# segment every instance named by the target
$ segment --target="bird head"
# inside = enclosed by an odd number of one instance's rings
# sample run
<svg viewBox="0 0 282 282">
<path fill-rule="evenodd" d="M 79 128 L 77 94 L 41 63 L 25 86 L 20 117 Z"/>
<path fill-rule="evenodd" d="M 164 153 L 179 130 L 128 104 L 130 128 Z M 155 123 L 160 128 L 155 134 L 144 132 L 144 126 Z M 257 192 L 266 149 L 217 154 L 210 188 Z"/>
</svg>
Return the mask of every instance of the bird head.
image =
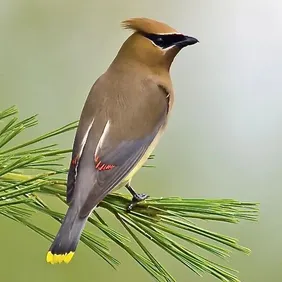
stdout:
<svg viewBox="0 0 282 282">
<path fill-rule="evenodd" d="M 123 57 L 131 58 L 138 61 L 140 63 L 153 67 L 157 67 L 164 66 L 169 69 L 174 58 L 181 49 L 189 45 L 192 45 L 198 42 L 196 38 L 182 34 L 166 24 L 158 21 L 146 18 L 132 18 L 122 22 L 122 26 L 133 31 L 133 34 L 128 38 L 120 49 L 119 56 Z"/>
</svg>

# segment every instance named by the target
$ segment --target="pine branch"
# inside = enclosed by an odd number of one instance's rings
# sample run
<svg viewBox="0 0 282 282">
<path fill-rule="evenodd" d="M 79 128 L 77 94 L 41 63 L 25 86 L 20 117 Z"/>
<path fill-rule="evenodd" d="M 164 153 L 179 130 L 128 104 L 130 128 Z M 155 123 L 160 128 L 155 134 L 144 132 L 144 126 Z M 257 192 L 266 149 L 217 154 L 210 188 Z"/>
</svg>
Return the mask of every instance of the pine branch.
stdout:
<svg viewBox="0 0 282 282">
<path fill-rule="evenodd" d="M 216 200 L 200 199 L 183 199 L 178 197 L 162 198 L 150 198 L 143 202 L 139 203 L 131 213 L 125 212 L 130 202 L 130 196 L 117 193 L 112 193 L 105 198 L 89 219 L 89 224 L 93 225 L 103 233 L 102 237 L 84 230 L 80 240 L 115 269 L 119 262 L 110 252 L 107 242 L 112 241 L 121 247 L 126 252 L 157 281 L 176 281 L 173 277 L 145 245 L 144 238 L 148 239 L 197 274 L 201 275 L 206 272 L 211 274 L 222 281 L 235 282 L 239 281 L 234 270 L 214 262 L 190 250 L 189 246 L 195 246 L 223 259 L 228 258 L 231 254 L 232 248 L 247 254 L 251 253 L 249 249 L 240 245 L 235 239 L 200 227 L 190 220 L 206 220 L 230 223 L 237 223 L 241 220 L 256 221 L 258 212 L 258 205 L 254 203 L 241 202 L 229 199 Z M 72 123 L 39 137 L 15 146 L 9 146 L 10 142 L 16 138 L 23 131 L 38 124 L 37 123 L 36 115 L 21 121 L 16 117 L 17 111 L 15 106 L 0 112 L 0 121 L 3 125 L 0 129 L 0 214 L 19 223 L 23 224 L 48 240 L 52 240 L 54 235 L 30 222 L 31 216 L 35 213 L 44 213 L 60 223 L 64 215 L 50 208 L 43 200 L 45 195 L 50 195 L 66 204 L 65 181 L 67 170 L 60 164 L 60 160 L 66 156 L 72 150 L 58 150 L 56 144 L 42 146 L 40 142 L 76 128 L 77 122 Z M 124 228 L 125 234 L 117 231 L 110 227 L 99 214 L 100 209 L 107 209 Z M 140 254 L 131 247 L 131 242 L 136 242 L 140 249 Z"/>
</svg>

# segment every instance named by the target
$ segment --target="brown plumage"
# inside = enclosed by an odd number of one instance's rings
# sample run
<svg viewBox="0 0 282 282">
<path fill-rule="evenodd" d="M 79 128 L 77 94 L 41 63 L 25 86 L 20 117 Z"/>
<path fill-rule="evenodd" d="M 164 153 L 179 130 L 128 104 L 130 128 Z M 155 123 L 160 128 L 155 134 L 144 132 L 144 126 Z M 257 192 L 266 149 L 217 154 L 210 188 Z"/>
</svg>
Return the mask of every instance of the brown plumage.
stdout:
<svg viewBox="0 0 282 282">
<path fill-rule="evenodd" d="M 145 162 L 155 147 L 167 124 L 168 115 L 173 105 L 174 95 L 169 70 L 172 62 L 177 53 L 184 47 L 198 42 L 195 38 L 182 35 L 166 24 L 144 18 L 137 18 L 124 21 L 123 26 L 134 31 L 132 35 L 125 41 L 109 68 L 94 84 L 85 103 L 81 116 L 74 143 L 67 185 L 67 200 L 69 208 L 59 231 L 47 254 L 47 261 L 53 263 L 70 261 L 77 246 L 80 236 L 88 217 L 96 206 L 114 189 L 124 186 L 128 188 L 133 197 L 130 209 L 139 201 L 148 197 L 143 194 L 137 194 L 130 185 L 131 178 Z"/>
<path fill-rule="evenodd" d="M 179 34 L 176 30 L 164 23 L 150 19 L 146 18 L 132 18 L 122 22 L 121 25 L 126 29 L 130 29 L 134 31 L 135 32 L 140 32 L 156 34 Z"/>
</svg>

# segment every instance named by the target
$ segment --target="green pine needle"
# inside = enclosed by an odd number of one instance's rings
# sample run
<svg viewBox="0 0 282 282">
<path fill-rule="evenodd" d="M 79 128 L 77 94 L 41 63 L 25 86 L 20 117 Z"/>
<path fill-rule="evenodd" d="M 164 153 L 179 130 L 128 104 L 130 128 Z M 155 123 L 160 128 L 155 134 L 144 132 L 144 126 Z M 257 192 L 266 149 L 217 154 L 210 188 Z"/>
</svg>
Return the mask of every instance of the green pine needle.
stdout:
<svg viewBox="0 0 282 282">
<path fill-rule="evenodd" d="M 112 193 L 105 198 L 89 218 L 88 222 L 103 233 L 102 237 L 84 230 L 81 237 L 82 242 L 114 268 L 119 265 L 119 261 L 111 255 L 108 245 L 109 240 L 116 243 L 157 281 L 164 282 L 176 281 L 173 277 L 146 246 L 144 239 L 149 240 L 200 276 L 206 272 L 225 282 L 239 282 L 235 271 L 204 257 L 189 249 L 192 245 L 223 259 L 229 258 L 232 248 L 247 254 L 251 253 L 249 249 L 240 245 L 236 239 L 200 227 L 191 220 L 206 220 L 230 223 L 237 223 L 241 220 L 256 221 L 258 214 L 258 203 L 241 202 L 230 199 L 213 200 L 205 199 L 184 199 L 179 197 L 157 198 L 150 198 L 136 206 L 130 214 L 126 210 L 131 200 L 130 196 L 117 193 Z M 31 215 L 42 212 L 60 223 L 64 215 L 46 205 L 42 199 L 46 195 L 50 195 L 66 204 L 65 180 L 67 169 L 62 167 L 60 160 L 66 156 L 72 150 L 59 150 L 55 144 L 44 146 L 39 142 L 72 130 L 77 127 L 77 122 L 71 123 L 56 130 L 15 146 L 9 146 L 10 142 L 16 138 L 20 133 L 37 124 L 37 117 L 33 116 L 19 122 L 17 115 L 17 110 L 14 106 L 0 112 L 0 214 L 10 219 L 23 224 L 48 240 L 52 240 L 55 236 L 31 222 Z M 111 228 L 99 214 L 100 209 L 107 209 L 124 228 L 125 234 Z M 138 245 L 141 253 L 136 252 L 131 246 L 133 241 Z"/>
</svg>

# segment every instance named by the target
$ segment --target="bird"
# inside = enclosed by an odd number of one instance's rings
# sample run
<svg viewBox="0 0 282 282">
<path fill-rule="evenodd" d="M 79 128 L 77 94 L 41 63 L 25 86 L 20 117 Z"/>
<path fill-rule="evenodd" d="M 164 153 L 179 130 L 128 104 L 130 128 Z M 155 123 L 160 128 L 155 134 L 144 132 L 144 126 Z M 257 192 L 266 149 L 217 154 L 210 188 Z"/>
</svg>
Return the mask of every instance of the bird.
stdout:
<svg viewBox="0 0 282 282">
<path fill-rule="evenodd" d="M 82 233 L 89 216 L 97 206 L 111 191 L 125 186 L 133 197 L 128 209 L 129 212 L 137 203 L 146 199 L 148 195 L 136 193 L 131 184 L 131 179 L 144 164 L 154 149 L 167 126 L 168 120 L 174 101 L 174 92 L 170 74 L 170 67 L 176 55 L 185 47 L 199 42 L 196 38 L 180 33 L 165 23 L 147 18 L 130 18 L 121 23 L 122 27 L 131 31 L 131 34 L 122 45 L 116 56 L 108 68 L 94 83 L 84 104 L 75 136 L 67 180 L 67 190 L 66 201 L 69 206 L 60 228 L 47 254 L 46 259 L 48 263 L 69 263 L 73 257 Z"/>
</svg>

